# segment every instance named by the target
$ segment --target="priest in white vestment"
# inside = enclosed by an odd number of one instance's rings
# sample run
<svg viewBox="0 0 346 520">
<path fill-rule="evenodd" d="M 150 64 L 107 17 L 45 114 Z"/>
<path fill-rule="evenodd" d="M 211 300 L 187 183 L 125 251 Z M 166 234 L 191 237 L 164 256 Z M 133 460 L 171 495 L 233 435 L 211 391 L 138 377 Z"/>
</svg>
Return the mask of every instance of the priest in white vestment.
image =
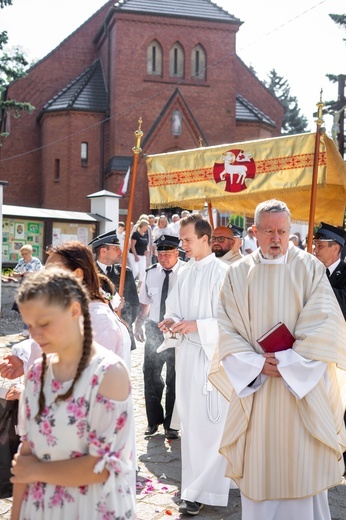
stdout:
<svg viewBox="0 0 346 520">
<path fill-rule="evenodd" d="M 227 265 L 219 261 L 211 251 L 210 246 L 211 228 L 209 223 L 198 214 L 193 214 L 180 220 L 180 235 L 182 246 L 190 260 L 184 269 L 179 274 L 176 282 L 167 299 L 165 320 L 158 325 L 164 333 L 169 330 L 181 339 L 176 358 L 176 404 L 181 426 L 182 474 L 181 497 L 183 501 L 180 508 L 180 512 L 191 515 L 197 515 L 204 504 L 219 506 L 227 506 L 231 480 L 225 477 L 226 460 L 218 453 L 228 409 L 228 401 L 208 382 L 208 374 L 218 338 L 217 313 L 219 294 L 227 269 Z"/>
<path fill-rule="evenodd" d="M 220 449 L 227 462 L 227 475 L 237 483 L 241 492 L 243 520 L 330 520 L 327 489 L 340 483 L 343 472 L 343 453 L 346 449 L 346 436 L 343 421 L 345 389 L 340 376 L 346 370 L 345 325 L 339 306 L 328 281 L 323 264 L 311 255 L 289 243 L 290 225 L 290 212 L 283 202 L 273 200 L 260 203 L 256 210 L 253 229 L 260 248 L 229 267 L 220 296 L 219 315 L 220 336 L 209 379 L 231 403 Z M 279 352 L 265 353 L 256 341 L 278 322 L 284 322 L 295 338 L 293 347 Z"/>
</svg>

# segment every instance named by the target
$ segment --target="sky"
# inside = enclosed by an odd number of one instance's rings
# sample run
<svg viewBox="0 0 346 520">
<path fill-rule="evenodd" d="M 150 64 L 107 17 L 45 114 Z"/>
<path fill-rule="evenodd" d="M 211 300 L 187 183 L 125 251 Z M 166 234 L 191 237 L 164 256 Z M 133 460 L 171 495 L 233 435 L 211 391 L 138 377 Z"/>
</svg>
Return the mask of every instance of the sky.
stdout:
<svg viewBox="0 0 346 520">
<path fill-rule="evenodd" d="M 237 54 L 246 64 L 254 68 L 260 80 L 266 79 L 270 70 L 275 69 L 277 73 L 288 81 L 292 95 L 296 97 L 302 114 L 308 119 L 308 129 L 313 131 L 316 126 L 313 115 L 322 90 L 322 101 L 337 100 L 338 87 L 326 78 L 326 74 L 346 74 L 346 32 L 331 20 L 329 13 L 346 14 L 346 0 L 215 0 L 215 3 L 225 9 L 243 22 L 237 34 Z M 7 30 L 9 39 L 9 46 L 19 46 L 30 60 L 42 58 L 47 54 L 105 4 L 105 0 L 35 0 L 13 0 L 13 5 L 0 10 L 0 31 Z M 330 133 L 332 118 L 326 115 L 325 121 L 326 131 Z"/>
</svg>

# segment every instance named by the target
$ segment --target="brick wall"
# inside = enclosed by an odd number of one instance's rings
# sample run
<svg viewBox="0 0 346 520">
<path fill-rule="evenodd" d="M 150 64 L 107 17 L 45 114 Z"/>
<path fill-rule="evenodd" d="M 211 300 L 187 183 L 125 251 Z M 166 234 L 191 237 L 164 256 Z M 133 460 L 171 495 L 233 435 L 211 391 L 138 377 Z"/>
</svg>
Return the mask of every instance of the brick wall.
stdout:
<svg viewBox="0 0 346 520">
<path fill-rule="evenodd" d="M 9 185 L 4 191 L 4 204 L 44 207 L 48 207 L 43 198 L 42 181 L 46 174 L 42 166 L 42 137 L 40 131 L 40 126 L 37 119 L 43 106 L 68 84 L 92 64 L 97 57 L 97 53 L 93 40 L 102 23 L 109 8 L 114 2 L 110 1 L 84 24 L 67 38 L 55 49 L 31 68 L 28 74 L 25 78 L 15 81 L 8 89 L 8 99 L 15 99 L 29 102 L 37 108 L 32 115 L 23 113 L 18 120 L 11 116 L 10 129 L 10 136 L 5 140 L 0 152 L 0 179 L 8 181 Z M 70 209 L 82 210 L 82 208 L 71 208 Z M 49 137 L 46 142 L 50 141 Z"/>
<path fill-rule="evenodd" d="M 42 124 L 42 141 L 43 145 L 42 158 L 42 169 L 44 173 L 43 184 L 45 206 L 54 209 L 70 209 L 76 211 L 90 211 L 90 202 L 86 196 L 102 189 L 101 178 L 100 130 L 103 117 L 102 114 L 92 114 L 85 112 L 56 112 L 45 115 Z M 81 142 L 86 142 L 88 146 L 88 159 L 86 164 L 82 164 L 81 157 Z M 60 180 L 54 178 L 56 174 L 55 167 L 57 159 L 60 166 Z"/>
<path fill-rule="evenodd" d="M 281 106 L 234 53 L 238 24 L 139 15 L 117 12 L 107 25 L 102 25 L 113 2 L 109 2 L 51 53 L 31 69 L 27 77 L 14 83 L 9 90 L 9 97 L 30 101 L 37 108 L 33 115 L 23 114 L 19 120 L 11 119 L 11 134 L 1 149 L 0 179 L 9 181 L 9 185 L 4 191 L 4 203 L 11 204 L 88 211 L 90 206 L 86 196 L 103 188 L 117 193 L 125 175 L 125 171 L 105 171 L 113 156 L 131 156 L 139 117 L 143 118 L 143 152 L 149 154 L 199 147 L 199 136 L 204 135 L 203 146 L 279 135 L 283 110 Z M 109 87 L 110 105 L 109 121 L 101 125 L 104 114 L 92 114 L 84 112 L 57 112 L 38 117 L 44 105 L 97 59 L 101 59 L 106 87 Z M 259 124 L 235 124 L 235 99 L 238 92 L 278 123 L 276 129 Z M 135 219 L 141 214 L 149 212 L 149 199 L 144 159 L 140 159 L 136 186 Z M 160 42 L 163 52 L 163 77 L 147 76 L 147 47 L 154 38 Z M 169 50 L 175 42 L 179 42 L 185 53 L 185 78 L 178 79 L 169 77 Z M 198 43 L 206 52 L 208 67 L 205 82 L 191 78 L 191 52 Z M 178 137 L 172 135 L 171 127 L 172 113 L 176 108 L 183 113 L 182 135 Z M 80 160 L 80 144 L 83 140 L 89 143 L 89 159 L 87 168 L 82 168 Z M 54 166 L 56 158 L 60 160 L 60 181 L 54 181 Z M 128 194 L 120 202 L 120 208 L 126 209 L 128 205 Z"/>
</svg>

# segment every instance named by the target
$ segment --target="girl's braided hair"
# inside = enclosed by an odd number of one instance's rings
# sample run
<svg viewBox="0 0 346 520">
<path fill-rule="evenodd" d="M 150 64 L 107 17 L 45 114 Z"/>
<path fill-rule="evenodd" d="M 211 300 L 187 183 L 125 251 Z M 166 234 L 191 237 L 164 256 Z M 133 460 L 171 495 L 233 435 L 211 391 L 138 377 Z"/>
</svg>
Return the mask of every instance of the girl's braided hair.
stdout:
<svg viewBox="0 0 346 520">
<path fill-rule="evenodd" d="M 57 396 L 56 401 L 68 399 L 72 395 L 74 387 L 86 366 L 90 357 L 92 344 L 92 330 L 90 316 L 88 307 L 89 297 L 86 290 L 73 274 L 67 271 L 52 267 L 52 268 L 41 270 L 34 273 L 29 277 L 25 278 L 24 282 L 19 287 L 16 299 L 18 305 L 41 298 L 44 298 L 48 305 L 56 305 L 60 306 L 64 309 L 68 308 L 75 300 L 80 303 L 84 321 L 84 336 L 82 354 L 71 387 L 63 394 Z M 45 406 L 44 384 L 47 367 L 47 361 L 46 354 L 42 353 L 41 384 L 39 398 L 39 410 L 36 419 L 40 418 L 44 410 Z"/>
</svg>

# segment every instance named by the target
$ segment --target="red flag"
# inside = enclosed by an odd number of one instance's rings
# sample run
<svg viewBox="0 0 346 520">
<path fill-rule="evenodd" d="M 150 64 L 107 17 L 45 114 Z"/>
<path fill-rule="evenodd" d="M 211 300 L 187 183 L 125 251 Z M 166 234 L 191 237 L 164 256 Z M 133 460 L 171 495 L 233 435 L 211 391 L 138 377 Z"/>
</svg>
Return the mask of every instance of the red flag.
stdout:
<svg viewBox="0 0 346 520">
<path fill-rule="evenodd" d="M 124 180 L 118 193 L 118 195 L 124 196 L 127 190 L 129 181 L 130 173 L 130 166 L 129 166 L 125 176 Z"/>
</svg>

